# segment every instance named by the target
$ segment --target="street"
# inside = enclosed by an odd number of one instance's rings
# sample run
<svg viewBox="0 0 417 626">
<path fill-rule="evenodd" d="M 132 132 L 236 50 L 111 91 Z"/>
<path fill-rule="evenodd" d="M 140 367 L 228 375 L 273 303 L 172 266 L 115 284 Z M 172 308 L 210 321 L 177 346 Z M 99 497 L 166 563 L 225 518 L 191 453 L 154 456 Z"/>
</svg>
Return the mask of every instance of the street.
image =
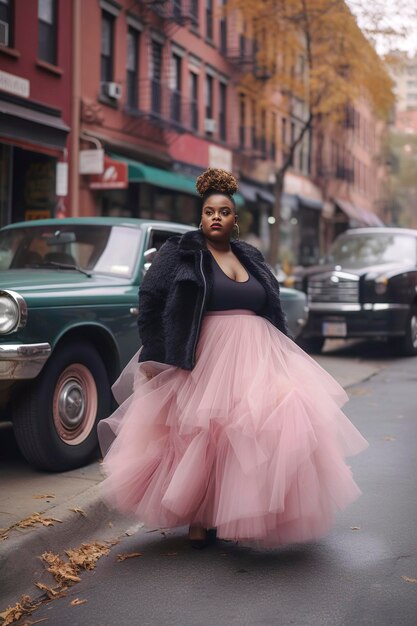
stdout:
<svg viewBox="0 0 417 626">
<path fill-rule="evenodd" d="M 345 364 L 345 373 L 358 368 L 361 363 L 380 363 L 378 372 L 349 388 L 350 401 L 345 412 L 370 443 L 369 449 L 349 461 L 363 494 L 349 509 L 339 514 L 333 530 L 321 540 L 310 544 L 286 546 L 268 551 L 221 541 L 201 551 L 191 549 L 186 538 L 186 528 L 174 530 L 141 529 L 131 536 L 125 536 L 97 564 L 93 571 L 83 574 L 80 582 L 71 587 L 65 596 L 40 607 L 25 623 L 46 619 L 45 623 L 61 626 L 131 624 L 146 626 L 178 625 L 185 626 L 267 625 L 326 626 L 389 625 L 414 626 L 417 622 L 417 555 L 415 522 L 417 514 L 417 418 L 417 359 L 391 359 L 383 346 L 363 345 L 341 348 L 318 358 Z M 116 555 L 138 553 L 142 555 L 119 562 Z M 86 602 L 74 606 L 70 604 L 75 598 Z"/>
</svg>

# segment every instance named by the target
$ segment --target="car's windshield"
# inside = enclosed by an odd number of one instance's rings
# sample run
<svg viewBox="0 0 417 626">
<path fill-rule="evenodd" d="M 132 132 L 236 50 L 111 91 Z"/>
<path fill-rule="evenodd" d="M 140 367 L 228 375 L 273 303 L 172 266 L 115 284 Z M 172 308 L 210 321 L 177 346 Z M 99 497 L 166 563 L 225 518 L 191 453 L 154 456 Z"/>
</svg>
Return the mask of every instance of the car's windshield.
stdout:
<svg viewBox="0 0 417 626">
<path fill-rule="evenodd" d="M 20 227 L 0 231 L 0 270 L 36 267 L 43 267 L 47 269 L 55 269 L 59 266 L 76 266 L 88 272 L 128 277 L 132 276 L 136 264 L 141 237 L 141 233 L 139 229 L 127 226 L 91 225 L 57 225 Z"/>
<path fill-rule="evenodd" d="M 417 242 L 416 238 L 407 235 L 383 233 L 379 234 L 358 234 L 343 236 L 337 239 L 331 248 L 326 260 L 332 263 L 338 263 L 345 266 L 372 265 L 394 263 L 401 262 L 413 264 L 417 264 Z"/>
</svg>

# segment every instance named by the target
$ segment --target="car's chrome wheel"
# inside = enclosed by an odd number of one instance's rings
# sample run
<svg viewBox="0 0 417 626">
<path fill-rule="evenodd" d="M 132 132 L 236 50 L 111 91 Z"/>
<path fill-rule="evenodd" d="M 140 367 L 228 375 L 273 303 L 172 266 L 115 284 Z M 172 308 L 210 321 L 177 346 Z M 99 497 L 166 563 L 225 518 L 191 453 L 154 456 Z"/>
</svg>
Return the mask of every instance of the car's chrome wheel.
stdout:
<svg viewBox="0 0 417 626">
<path fill-rule="evenodd" d="M 111 410 L 111 389 L 105 365 L 95 346 L 83 340 L 74 339 L 57 346 L 38 377 L 32 383 L 25 393 L 14 398 L 13 423 L 17 441 L 21 452 L 30 463 L 41 469 L 52 471 L 64 471 L 84 465 L 97 455 L 97 431 L 96 426 L 99 420 L 108 416 Z"/>
<path fill-rule="evenodd" d="M 95 381 L 89 369 L 82 364 L 76 363 L 66 368 L 60 375 L 56 384 L 53 400 L 53 420 L 59 437 L 66 443 L 70 445 L 78 445 L 87 438 L 94 426 L 97 412 L 98 394 Z"/>
</svg>

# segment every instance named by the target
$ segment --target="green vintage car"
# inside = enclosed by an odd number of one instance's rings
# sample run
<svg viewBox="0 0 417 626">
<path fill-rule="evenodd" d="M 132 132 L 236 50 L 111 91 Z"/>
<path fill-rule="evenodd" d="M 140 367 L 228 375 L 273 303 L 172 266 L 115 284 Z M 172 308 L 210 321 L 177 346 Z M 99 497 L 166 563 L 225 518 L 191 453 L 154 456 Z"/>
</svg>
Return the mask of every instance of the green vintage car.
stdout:
<svg viewBox="0 0 417 626">
<path fill-rule="evenodd" d="M 17 443 L 24 457 L 33 465 L 43 470 L 60 471 L 84 465 L 97 453 L 96 423 L 113 410 L 111 385 L 140 346 L 137 328 L 138 288 L 154 254 L 169 236 L 190 230 L 189 226 L 168 222 L 115 218 L 71 218 L 61 220 L 55 219 L 13 224 L 0 230 L 0 408 L 2 419 L 12 420 Z M 282 289 L 282 296 L 290 327 L 295 336 L 306 320 L 306 301 L 304 293 L 291 289 Z"/>
</svg>

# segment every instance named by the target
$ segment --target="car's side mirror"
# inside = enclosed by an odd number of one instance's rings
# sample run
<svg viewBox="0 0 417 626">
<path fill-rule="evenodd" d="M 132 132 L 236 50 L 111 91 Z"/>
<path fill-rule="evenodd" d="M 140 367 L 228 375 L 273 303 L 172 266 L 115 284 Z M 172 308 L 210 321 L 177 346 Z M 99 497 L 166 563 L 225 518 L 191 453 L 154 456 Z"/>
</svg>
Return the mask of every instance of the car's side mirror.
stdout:
<svg viewBox="0 0 417 626">
<path fill-rule="evenodd" d="M 146 250 L 143 255 L 144 259 L 144 263 L 142 271 L 143 278 L 145 276 L 151 265 L 157 250 L 155 247 Z"/>
</svg>

